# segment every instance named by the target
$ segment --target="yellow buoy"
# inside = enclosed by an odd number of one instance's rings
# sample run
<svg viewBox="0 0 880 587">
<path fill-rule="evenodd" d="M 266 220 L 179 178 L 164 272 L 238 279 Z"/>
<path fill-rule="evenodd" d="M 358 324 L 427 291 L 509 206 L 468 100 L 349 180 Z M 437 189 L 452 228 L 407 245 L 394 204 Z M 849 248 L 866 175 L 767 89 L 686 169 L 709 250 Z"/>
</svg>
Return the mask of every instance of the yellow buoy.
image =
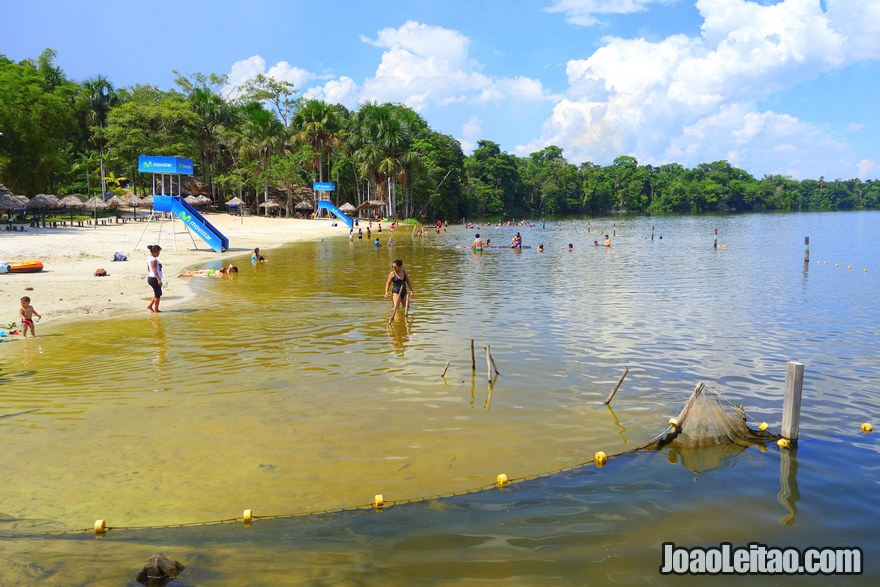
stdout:
<svg viewBox="0 0 880 587">
<path fill-rule="evenodd" d="M 851 264 L 850 266 L 849 264 L 847 267 L 848 270 L 851 270 L 852 268 Z"/>
<path fill-rule="evenodd" d="M 496 486 L 499 488 L 504 488 L 509 485 L 509 481 L 507 475 L 502 473 L 497 475 L 496 482 Z"/>
<path fill-rule="evenodd" d="M 678 420 L 675 418 L 670 418 L 668 422 L 668 424 L 671 428 L 676 429 L 678 428 L 679 424 Z"/>
<path fill-rule="evenodd" d="M 840 265 L 839 264 L 835 264 L 835 267 L 840 267 Z"/>
<path fill-rule="evenodd" d="M 789 440 L 785 439 L 786 438 L 782 438 L 777 441 L 777 446 L 781 448 L 789 448 L 790 444 Z"/>
<path fill-rule="evenodd" d="M 768 428 L 769 427 L 767 423 L 766 422 L 762 422 L 758 427 L 760 431 L 766 431 Z"/>
<path fill-rule="evenodd" d="M 607 461 L 607 457 L 606 453 L 602 451 L 597 451 L 594 456 L 594 461 L 597 467 L 601 467 L 605 465 Z"/>
<path fill-rule="evenodd" d="M 95 521 L 94 528 L 94 532 L 97 534 L 101 534 L 107 532 L 107 527 L 104 519 L 99 519 Z"/>
<path fill-rule="evenodd" d="M 868 433 L 872 432 L 873 428 L 871 424 L 869 423 L 863 423 L 861 426 L 861 430 L 866 433 Z"/>
<path fill-rule="evenodd" d="M 377 511 L 381 511 L 384 507 L 384 499 L 382 494 L 376 494 L 374 498 L 373 506 Z"/>
<path fill-rule="evenodd" d="M 868 269 L 866 268 L 865 267 L 864 272 L 868 272 Z"/>
<path fill-rule="evenodd" d="M 243 511 L 243 521 L 245 524 L 249 524 L 254 521 L 254 517 L 251 509 L 247 509 Z"/>
</svg>

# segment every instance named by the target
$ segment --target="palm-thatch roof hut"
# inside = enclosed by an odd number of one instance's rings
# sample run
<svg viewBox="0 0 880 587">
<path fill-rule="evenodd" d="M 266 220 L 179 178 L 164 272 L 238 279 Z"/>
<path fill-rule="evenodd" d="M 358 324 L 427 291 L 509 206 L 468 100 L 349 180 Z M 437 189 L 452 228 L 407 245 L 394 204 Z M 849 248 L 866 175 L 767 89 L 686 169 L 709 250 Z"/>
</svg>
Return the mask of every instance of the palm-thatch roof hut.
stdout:
<svg viewBox="0 0 880 587">
<path fill-rule="evenodd" d="M 39 194 L 26 203 L 26 208 L 31 209 L 45 209 L 58 207 L 59 198 L 57 196 L 44 194 Z"/>
<path fill-rule="evenodd" d="M 9 210 L 24 208 L 24 206 L 18 198 L 10 193 L 0 193 L 0 209 Z"/>
<path fill-rule="evenodd" d="M 79 208 L 83 207 L 85 201 L 82 197 L 78 195 L 73 194 L 64 197 L 59 200 L 58 205 L 59 207 L 74 208 Z"/>
<path fill-rule="evenodd" d="M 357 209 L 355 206 L 348 202 L 346 202 L 339 207 L 340 210 L 345 213 L 348 214 L 356 211 Z"/>
<path fill-rule="evenodd" d="M 296 204 L 295 207 L 296 210 L 313 210 L 314 206 L 310 201 L 306 200 L 302 200 L 302 201 Z"/>
<path fill-rule="evenodd" d="M 227 201 L 226 204 L 228 206 L 239 206 L 243 204 L 244 203 L 242 199 L 238 197 L 233 197 L 233 198 Z"/>
<path fill-rule="evenodd" d="M 108 204 L 99 196 L 95 196 L 83 203 L 83 207 L 89 210 L 95 211 L 94 210 L 107 208 Z"/>
</svg>

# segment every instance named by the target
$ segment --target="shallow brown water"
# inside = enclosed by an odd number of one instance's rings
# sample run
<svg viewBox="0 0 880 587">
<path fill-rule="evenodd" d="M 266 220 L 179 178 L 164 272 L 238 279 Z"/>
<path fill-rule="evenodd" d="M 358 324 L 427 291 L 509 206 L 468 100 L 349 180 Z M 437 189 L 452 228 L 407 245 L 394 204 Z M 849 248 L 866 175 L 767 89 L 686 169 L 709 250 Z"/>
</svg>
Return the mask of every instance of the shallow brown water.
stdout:
<svg viewBox="0 0 880 587">
<path fill-rule="evenodd" d="M 7 561 L 21 556 L 50 571 L 41 581 L 80 585 L 96 579 L 88 561 L 113 560 L 113 577 L 128 577 L 132 559 L 142 564 L 154 548 L 182 551 L 195 584 L 238 584 L 243 576 L 232 560 L 246 560 L 251 584 L 273 584 L 296 568 L 296 582 L 379 584 L 376 573 L 397 584 L 512 581 L 518 584 L 571 584 L 593 577 L 626 582 L 657 581 L 659 542 L 674 539 L 694 545 L 723 541 L 799 544 L 817 533 L 876 547 L 866 519 L 878 520 L 876 439 L 856 433 L 859 423 L 877 410 L 877 307 L 876 213 L 575 221 L 521 229 L 528 246 L 543 242 L 547 252 L 491 250 L 478 257 L 465 250 L 474 233 L 459 227 L 423 239 L 397 234 L 395 248 L 342 238 L 294 245 L 229 280 L 205 279 L 192 306 L 154 316 L 136 316 L 42 328 L 40 338 L 0 343 L 0 431 L 2 483 L 0 527 L 20 539 L 2 539 Z M 499 472 L 517 480 L 575 467 L 601 449 L 611 455 L 639 446 L 663 430 L 698 380 L 778 429 L 783 374 L 788 359 L 808 365 L 800 456 L 800 509 L 793 525 L 780 524 L 789 503 L 779 499 L 779 452 L 750 449 L 718 471 L 697 475 L 657 454 L 622 457 L 598 473 L 591 467 L 481 493 L 388 509 L 259 522 L 251 529 L 222 525 L 184 529 L 114 530 L 105 539 L 35 538 L 32 533 L 89 528 L 98 517 L 117 527 L 176 525 L 240 517 L 245 508 L 261 516 L 310 513 L 369 505 L 379 492 L 390 502 L 448 495 L 492 484 Z M 381 296 L 391 260 L 402 257 L 416 284 L 410 315 L 386 327 L 390 306 Z M 823 504 L 828 486 L 864 498 L 832 512 Z M 483 345 L 489 344 L 502 376 L 489 388 Z M 631 370 L 610 410 L 601 404 L 626 365 Z M 618 228 L 611 251 L 591 246 L 615 221 Z M 507 242 L 516 228 L 482 227 L 494 243 Z M 813 265 L 801 264 L 803 236 L 813 233 Z M 711 249 L 712 226 L 719 226 L 725 249 Z M 29 572 L 8 562 L 0 577 Z M 846 245 L 821 235 L 852 234 Z M 471 338 L 476 342 L 476 373 L 471 372 Z M 824 464 L 828 453 L 841 459 L 832 470 Z M 661 238 L 645 238 L 652 222 Z"/>
</svg>

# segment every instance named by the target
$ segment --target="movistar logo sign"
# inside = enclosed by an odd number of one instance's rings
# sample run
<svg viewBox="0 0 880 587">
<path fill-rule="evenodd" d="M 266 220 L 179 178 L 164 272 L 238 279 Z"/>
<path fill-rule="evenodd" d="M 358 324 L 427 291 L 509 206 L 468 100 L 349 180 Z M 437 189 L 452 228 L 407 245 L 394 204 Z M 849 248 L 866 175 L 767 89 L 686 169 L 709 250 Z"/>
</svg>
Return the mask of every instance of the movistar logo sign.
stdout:
<svg viewBox="0 0 880 587">
<path fill-rule="evenodd" d="M 187 222 L 191 221 L 192 217 L 191 215 L 184 212 L 180 212 L 180 217 L 183 221 Z"/>
</svg>

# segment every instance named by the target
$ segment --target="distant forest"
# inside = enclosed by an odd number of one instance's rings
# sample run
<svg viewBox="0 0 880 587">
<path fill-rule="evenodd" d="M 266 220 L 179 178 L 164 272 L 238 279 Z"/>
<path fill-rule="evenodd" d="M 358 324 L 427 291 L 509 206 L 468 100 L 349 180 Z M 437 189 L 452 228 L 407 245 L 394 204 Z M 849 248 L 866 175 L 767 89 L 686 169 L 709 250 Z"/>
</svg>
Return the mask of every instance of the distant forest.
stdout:
<svg viewBox="0 0 880 587">
<path fill-rule="evenodd" d="M 622 154 L 609 165 L 568 163 L 561 149 L 552 145 L 522 158 L 505 152 L 494 142 L 482 139 L 471 155 L 465 156 L 457 139 L 434 131 L 416 111 L 397 103 L 365 103 L 353 112 L 341 105 L 302 99 L 294 85 L 260 75 L 236 89 L 234 97 L 223 94 L 227 78 L 211 74 L 176 74 L 176 89 L 165 91 L 149 84 L 117 89 L 101 74 L 79 82 L 71 80 L 54 64 L 55 52 L 47 48 L 39 57 L 15 63 L 0 54 L 0 182 L 19 195 L 100 193 L 100 169 L 103 160 L 106 190 L 121 193 L 127 185 L 140 194 L 150 191 L 149 177 L 137 172 L 137 155 L 166 155 L 193 159 L 200 190 L 219 206 L 236 195 L 252 206 L 279 195 L 287 206 L 310 194 L 312 181 L 334 181 L 336 204 L 384 201 L 386 213 L 402 217 L 459 219 L 478 216 L 509 217 L 622 213 L 644 214 L 773 210 L 838 210 L 880 208 L 880 186 L 877 181 L 817 178 L 798 181 L 778 174 L 757 178 L 725 161 L 702 163 L 691 170 L 675 163 L 653 166 Z"/>
</svg>

